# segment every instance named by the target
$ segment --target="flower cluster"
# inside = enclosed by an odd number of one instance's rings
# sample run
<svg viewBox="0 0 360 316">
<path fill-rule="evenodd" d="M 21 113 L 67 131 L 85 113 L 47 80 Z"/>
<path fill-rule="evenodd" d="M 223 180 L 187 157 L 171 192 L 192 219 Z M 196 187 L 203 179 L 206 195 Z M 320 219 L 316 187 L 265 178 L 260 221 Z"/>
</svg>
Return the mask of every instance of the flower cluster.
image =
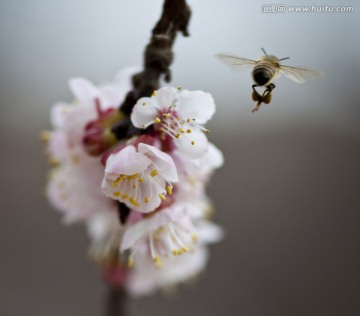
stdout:
<svg viewBox="0 0 360 316">
<path fill-rule="evenodd" d="M 214 170 L 223 164 L 222 152 L 207 140 L 208 130 L 203 126 L 215 113 L 215 103 L 210 94 L 200 91 L 191 91 L 166 87 L 153 92 L 152 96 L 140 98 L 134 106 L 130 117 L 126 117 L 118 108 L 130 89 L 130 73 L 120 74 L 115 82 L 97 87 L 85 79 L 79 78 L 70 80 L 70 87 L 76 100 L 71 104 L 55 104 L 51 114 L 53 130 L 43 135 L 47 139 L 50 159 L 55 165 L 51 173 L 47 188 L 47 196 L 54 207 L 62 212 L 66 223 L 82 222 L 86 225 L 91 240 L 90 255 L 103 266 L 105 279 L 113 285 L 124 287 L 133 295 L 142 295 L 150 293 L 157 289 L 173 285 L 191 278 L 204 269 L 208 256 L 207 245 L 220 240 L 222 233 L 221 229 L 209 221 L 213 207 L 205 192 L 206 186 Z M 125 133 L 121 138 L 113 132 L 113 126 L 127 126 L 134 133 Z"/>
</svg>

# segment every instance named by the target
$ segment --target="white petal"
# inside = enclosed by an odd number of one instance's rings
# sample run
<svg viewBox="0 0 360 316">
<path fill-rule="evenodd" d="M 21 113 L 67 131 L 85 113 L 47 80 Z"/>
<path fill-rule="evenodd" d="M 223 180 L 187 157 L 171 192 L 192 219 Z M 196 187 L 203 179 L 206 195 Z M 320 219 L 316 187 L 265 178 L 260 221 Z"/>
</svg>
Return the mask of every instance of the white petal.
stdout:
<svg viewBox="0 0 360 316">
<path fill-rule="evenodd" d="M 185 213 L 183 209 L 179 208 L 167 208 L 160 211 L 154 215 L 148 218 L 144 219 L 140 221 L 135 224 L 129 226 L 126 230 L 123 237 L 121 245 L 121 251 L 123 251 L 130 248 L 141 238 L 160 227 L 165 225 L 170 222 L 178 221 L 184 217 Z"/>
<path fill-rule="evenodd" d="M 82 104 L 90 105 L 94 103 L 95 105 L 94 100 L 99 94 L 99 90 L 88 80 L 84 78 L 73 78 L 69 80 L 69 87 L 76 99 Z"/>
<path fill-rule="evenodd" d="M 100 87 L 99 86 L 99 91 L 100 105 L 102 110 L 106 110 L 110 108 L 118 108 L 123 100 L 125 96 L 127 91 L 114 86 L 109 85 L 105 85 Z"/>
<path fill-rule="evenodd" d="M 54 128 L 62 128 L 66 122 L 67 116 L 68 113 L 72 111 L 74 107 L 71 105 L 64 103 L 57 103 L 52 106 L 50 113 L 50 119 L 51 123 Z"/>
<path fill-rule="evenodd" d="M 208 93 L 201 91 L 192 91 L 184 90 L 179 93 L 178 99 L 177 106 L 178 104 L 177 111 L 179 115 L 183 119 L 196 119 L 196 123 L 200 124 L 204 124 L 212 117 L 215 112 L 215 105 L 213 97 Z"/>
<path fill-rule="evenodd" d="M 159 108 L 164 110 L 168 109 L 168 107 L 172 105 L 174 101 L 177 91 L 178 90 L 172 87 L 165 87 L 156 91 L 156 95 L 153 97 L 158 105 Z"/>
<path fill-rule="evenodd" d="M 192 158 L 197 158 L 205 154 L 208 148 L 208 143 L 207 138 L 203 132 L 197 127 L 191 127 L 192 132 L 189 134 L 181 134 L 179 138 L 173 140 L 180 151 Z"/>
<path fill-rule="evenodd" d="M 158 114 L 158 107 L 157 103 L 151 98 L 145 97 L 139 99 L 133 108 L 131 115 L 131 120 L 134 126 L 138 128 L 144 128 L 148 127 L 148 125 L 154 121 Z"/>
<path fill-rule="evenodd" d="M 143 154 L 137 152 L 134 146 L 129 145 L 118 152 L 110 155 L 106 162 L 105 172 L 107 173 L 132 175 L 141 172 L 147 168 L 151 164 L 151 160 Z"/>
<path fill-rule="evenodd" d="M 199 239 L 199 243 L 203 245 L 204 244 L 214 243 L 219 241 L 223 239 L 224 235 L 224 233 L 223 229 L 219 226 L 211 222 L 206 220 L 202 220 L 196 224 L 197 231 Z"/>
<path fill-rule="evenodd" d="M 214 144 L 210 143 L 209 142 L 208 150 L 205 156 L 204 157 L 204 163 L 211 167 L 212 168 L 216 169 L 221 167 L 224 163 L 224 158 L 223 154 Z"/>
<path fill-rule="evenodd" d="M 139 153 L 146 154 L 155 164 L 158 168 L 159 174 L 171 182 L 177 182 L 178 178 L 177 171 L 173 160 L 170 155 L 163 152 L 157 148 L 153 146 L 141 143 L 138 146 Z"/>
</svg>

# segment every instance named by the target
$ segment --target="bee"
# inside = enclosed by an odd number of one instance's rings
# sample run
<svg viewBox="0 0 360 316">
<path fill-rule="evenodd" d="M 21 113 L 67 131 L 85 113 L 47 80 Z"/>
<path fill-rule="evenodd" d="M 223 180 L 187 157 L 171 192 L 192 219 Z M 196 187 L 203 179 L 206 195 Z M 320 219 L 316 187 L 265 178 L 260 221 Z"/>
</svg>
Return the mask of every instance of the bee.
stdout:
<svg viewBox="0 0 360 316">
<path fill-rule="evenodd" d="M 283 74 L 290 79 L 301 84 L 308 80 L 314 79 L 322 75 L 322 72 L 317 70 L 301 67 L 292 67 L 279 64 L 281 61 L 289 59 L 289 57 L 279 59 L 273 55 L 268 55 L 262 47 L 261 50 L 266 54 L 257 61 L 244 58 L 234 55 L 220 53 L 216 55 L 219 59 L 229 66 L 234 70 L 243 70 L 252 67 L 252 77 L 255 84 L 252 85 L 253 92 L 252 95 L 252 99 L 257 102 L 255 107 L 252 112 L 258 111 L 262 103 L 269 104 L 272 96 L 271 93 L 276 87 L 273 81 L 281 74 Z M 256 89 L 256 87 L 265 87 L 264 93 L 260 94 Z"/>
</svg>

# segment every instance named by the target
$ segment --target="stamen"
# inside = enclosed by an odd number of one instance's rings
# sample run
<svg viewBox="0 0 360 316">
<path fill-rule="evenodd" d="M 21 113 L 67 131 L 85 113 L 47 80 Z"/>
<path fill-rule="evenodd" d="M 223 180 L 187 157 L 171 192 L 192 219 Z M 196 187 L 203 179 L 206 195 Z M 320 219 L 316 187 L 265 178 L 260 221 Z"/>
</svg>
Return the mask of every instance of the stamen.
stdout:
<svg viewBox="0 0 360 316">
<path fill-rule="evenodd" d="M 140 206 L 140 205 L 132 195 L 129 199 L 130 203 L 137 207 Z"/>
<path fill-rule="evenodd" d="M 120 192 L 116 191 L 117 192 L 113 192 L 113 195 L 116 197 L 118 197 L 122 194 Z"/>
<path fill-rule="evenodd" d="M 161 194 L 159 194 L 159 198 L 164 201 L 165 199 L 166 201 L 166 199 L 165 195 Z"/>
<path fill-rule="evenodd" d="M 130 269 L 134 264 L 135 261 L 134 260 L 132 257 L 129 257 L 127 261 L 127 264 Z"/>
<path fill-rule="evenodd" d="M 156 96 L 157 95 L 157 91 L 155 89 L 152 94 L 152 96 Z"/>
<path fill-rule="evenodd" d="M 154 176 L 158 175 L 158 171 L 159 170 L 155 169 L 149 174 L 153 177 L 156 177 Z"/>
<path fill-rule="evenodd" d="M 127 180 L 136 179 L 138 177 L 138 173 L 134 174 L 129 176 L 127 176 Z"/>
<path fill-rule="evenodd" d="M 161 121 L 161 119 L 157 117 L 155 120 L 155 123 L 160 123 Z"/>
<path fill-rule="evenodd" d="M 167 188 L 167 192 L 170 196 L 172 193 L 172 186 L 168 185 Z"/>
</svg>

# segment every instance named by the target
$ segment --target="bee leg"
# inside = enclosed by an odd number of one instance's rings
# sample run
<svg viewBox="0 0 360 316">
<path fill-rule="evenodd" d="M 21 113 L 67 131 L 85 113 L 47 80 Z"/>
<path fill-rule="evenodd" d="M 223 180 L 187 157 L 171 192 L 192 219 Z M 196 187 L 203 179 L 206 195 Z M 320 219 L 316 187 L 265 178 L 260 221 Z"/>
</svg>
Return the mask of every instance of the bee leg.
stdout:
<svg viewBox="0 0 360 316">
<path fill-rule="evenodd" d="M 261 96 L 255 88 L 255 87 L 259 86 L 255 84 L 253 85 L 252 86 L 253 91 L 252 95 L 252 99 L 255 101 L 259 101 L 261 98 Z"/>
<path fill-rule="evenodd" d="M 252 113 L 257 112 L 260 107 L 263 100 L 263 96 L 254 88 L 260 86 L 255 84 L 253 85 L 252 86 L 253 91 L 252 93 L 252 97 L 253 101 L 257 102 L 256 106 L 255 107 L 252 111 Z"/>
<path fill-rule="evenodd" d="M 261 98 L 263 100 L 269 95 L 270 95 L 273 90 L 274 90 L 276 86 L 275 85 L 271 83 L 271 85 L 270 83 L 267 87 L 266 85 L 266 89 L 262 95 Z"/>
<path fill-rule="evenodd" d="M 262 103 L 262 100 L 259 100 L 256 105 L 254 109 L 253 107 L 252 113 L 257 112 L 259 109 Z"/>
</svg>

